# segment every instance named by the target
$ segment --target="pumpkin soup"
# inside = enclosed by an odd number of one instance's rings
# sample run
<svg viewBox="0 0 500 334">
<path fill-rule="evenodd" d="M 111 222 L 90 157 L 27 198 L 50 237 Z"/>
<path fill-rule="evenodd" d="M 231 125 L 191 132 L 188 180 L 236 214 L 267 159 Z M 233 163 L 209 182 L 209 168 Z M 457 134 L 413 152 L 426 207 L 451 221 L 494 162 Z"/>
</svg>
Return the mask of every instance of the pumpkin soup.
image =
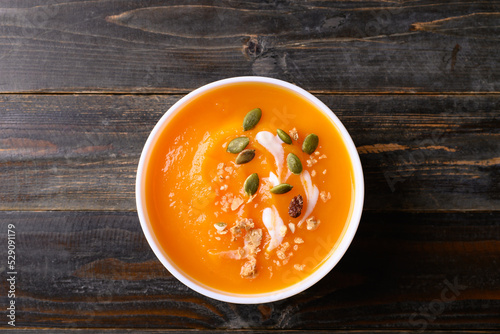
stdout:
<svg viewBox="0 0 500 334">
<path fill-rule="evenodd" d="M 334 250 L 350 217 L 354 198 L 353 168 L 346 148 L 336 126 L 311 103 L 290 90 L 263 83 L 237 83 L 210 89 L 184 105 L 178 112 L 172 115 L 153 148 L 146 172 L 146 202 L 151 224 L 158 241 L 171 259 L 185 274 L 209 287 L 231 293 L 252 294 L 281 290 L 300 281 L 315 271 Z"/>
</svg>

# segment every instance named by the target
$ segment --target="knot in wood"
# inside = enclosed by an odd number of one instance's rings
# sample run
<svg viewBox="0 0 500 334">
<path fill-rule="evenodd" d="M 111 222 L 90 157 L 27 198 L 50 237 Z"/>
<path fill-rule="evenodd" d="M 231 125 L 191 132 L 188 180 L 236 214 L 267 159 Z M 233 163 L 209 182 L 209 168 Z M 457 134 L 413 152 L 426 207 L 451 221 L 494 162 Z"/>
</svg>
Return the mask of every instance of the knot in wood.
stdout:
<svg viewBox="0 0 500 334">
<path fill-rule="evenodd" d="M 264 51 L 264 47 L 263 45 L 257 36 L 251 36 L 245 40 L 243 47 L 243 53 L 247 56 L 251 58 L 256 58 L 260 56 L 263 52 Z"/>
</svg>

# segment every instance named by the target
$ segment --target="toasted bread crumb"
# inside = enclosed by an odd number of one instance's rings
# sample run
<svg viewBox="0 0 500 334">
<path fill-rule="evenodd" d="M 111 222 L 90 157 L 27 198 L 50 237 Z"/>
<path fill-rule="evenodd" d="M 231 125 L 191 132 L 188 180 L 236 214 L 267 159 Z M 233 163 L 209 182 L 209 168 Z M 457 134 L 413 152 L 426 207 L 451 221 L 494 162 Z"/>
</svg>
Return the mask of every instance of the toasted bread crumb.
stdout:
<svg viewBox="0 0 500 334">
<path fill-rule="evenodd" d="M 244 278 L 252 278 L 256 277 L 257 273 L 256 266 L 256 258 L 252 256 L 250 256 L 248 261 L 244 263 L 242 267 L 240 272 L 240 276 Z"/>
<path fill-rule="evenodd" d="M 294 264 L 294 269 L 298 270 L 299 271 L 304 271 L 302 270 L 306 267 L 305 266 L 304 264 L 300 265 L 298 264 Z"/>
<path fill-rule="evenodd" d="M 325 191 L 321 191 L 320 193 L 320 197 L 323 202 L 327 202 L 330 198 L 331 200 L 331 195 L 329 191 L 328 193 Z"/>
<path fill-rule="evenodd" d="M 283 251 L 280 250 L 276 251 L 277 258 L 278 257 L 280 260 L 284 260 L 286 257 L 285 253 Z"/>
<path fill-rule="evenodd" d="M 242 231 L 240 227 L 238 226 L 233 226 L 230 230 L 232 236 L 231 241 L 237 240 L 235 239 L 239 237 L 242 235 Z"/>
<path fill-rule="evenodd" d="M 289 242 L 285 242 L 281 244 L 279 248 L 281 250 L 284 252 L 289 249 L 290 245 Z"/>
<path fill-rule="evenodd" d="M 315 230 L 318 226 L 320 223 L 320 221 L 315 219 L 316 218 L 312 217 L 306 220 L 307 226 L 307 230 Z"/>
<path fill-rule="evenodd" d="M 237 197 L 232 201 L 231 206 L 231 210 L 234 211 L 238 209 L 244 202 L 244 200 L 239 197 Z"/>
<path fill-rule="evenodd" d="M 243 218 L 235 223 L 235 226 L 231 227 L 230 230 L 232 237 L 231 241 L 233 241 L 238 237 L 242 235 L 242 229 L 244 229 L 248 231 L 253 228 L 254 228 L 254 223 L 252 219 Z"/>
<path fill-rule="evenodd" d="M 294 240 L 295 243 L 298 244 L 303 244 L 304 242 L 304 240 L 300 237 L 296 237 Z"/>
<path fill-rule="evenodd" d="M 281 226 L 279 232 L 279 233 L 281 237 L 285 237 L 286 234 L 288 229 L 286 226 Z"/>
<path fill-rule="evenodd" d="M 239 247 L 237 251 L 237 259 L 242 259 L 246 257 L 246 253 L 244 249 L 240 247 Z"/>
<path fill-rule="evenodd" d="M 221 209 L 224 212 L 228 212 L 229 209 L 234 198 L 234 196 L 232 193 L 228 193 L 222 196 L 220 201 Z"/>
<path fill-rule="evenodd" d="M 307 167 L 312 167 L 315 163 L 316 165 L 317 161 L 314 157 L 310 156 L 309 159 L 306 160 L 306 163 Z"/>
<path fill-rule="evenodd" d="M 253 255 L 259 252 L 258 246 L 259 247 L 260 245 L 262 240 L 262 236 L 263 234 L 262 229 L 252 229 L 247 232 L 247 233 L 244 240 L 245 244 L 245 248 L 246 252 L 250 255 Z"/>
</svg>

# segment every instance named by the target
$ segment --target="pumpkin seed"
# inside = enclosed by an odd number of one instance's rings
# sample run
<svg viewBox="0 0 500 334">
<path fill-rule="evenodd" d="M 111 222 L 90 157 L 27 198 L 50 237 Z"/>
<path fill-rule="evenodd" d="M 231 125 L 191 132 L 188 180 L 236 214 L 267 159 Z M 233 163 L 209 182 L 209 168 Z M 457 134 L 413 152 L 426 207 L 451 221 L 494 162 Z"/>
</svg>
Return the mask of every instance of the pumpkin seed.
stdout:
<svg viewBox="0 0 500 334">
<path fill-rule="evenodd" d="M 281 129 L 277 129 L 277 134 L 280 139 L 285 143 L 288 144 L 292 144 L 292 140 L 290 136 L 284 131 Z"/>
<path fill-rule="evenodd" d="M 287 157 L 287 164 L 288 168 L 291 172 L 295 174 L 299 174 L 301 173 L 303 168 L 300 160 L 295 154 L 291 153 L 289 153 Z"/>
<path fill-rule="evenodd" d="M 243 127 L 244 131 L 246 131 L 254 128 L 260 120 L 261 116 L 262 116 L 262 112 L 260 108 L 255 108 L 248 112 L 244 118 L 243 123 Z"/>
<path fill-rule="evenodd" d="M 244 183 L 244 190 L 246 194 L 250 196 L 254 195 L 257 191 L 259 186 L 259 178 L 257 173 L 254 173 L 247 177 L 247 178 Z"/>
<path fill-rule="evenodd" d="M 237 137 L 239 138 L 235 138 L 228 144 L 227 148 L 227 152 L 235 154 L 239 153 L 245 149 L 245 148 L 249 143 L 249 138 L 245 137 Z"/>
<path fill-rule="evenodd" d="M 302 147 L 302 151 L 308 154 L 312 154 L 316 149 L 318 145 L 319 141 L 319 140 L 318 136 L 312 133 L 308 135 L 305 137 Z"/>
<path fill-rule="evenodd" d="M 285 183 L 284 183 L 277 185 L 270 189 L 271 193 L 278 194 L 283 194 L 288 192 L 294 187 L 289 184 Z"/>
<path fill-rule="evenodd" d="M 216 229 L 218 234 L 227 234 L 228 230 L 226 230 L 227 224 L 223 222 L 219 222 L 215 224 L 214 225 L 215 229 Z"/>
<path fill-rule="evenodd" d="M 241 152 L 240 152 L 236 158 L 235 163 L 238 164 L 244 164 L 250 162 L 255 156 L 255 150 L 246 149 Z"/>
</svg>

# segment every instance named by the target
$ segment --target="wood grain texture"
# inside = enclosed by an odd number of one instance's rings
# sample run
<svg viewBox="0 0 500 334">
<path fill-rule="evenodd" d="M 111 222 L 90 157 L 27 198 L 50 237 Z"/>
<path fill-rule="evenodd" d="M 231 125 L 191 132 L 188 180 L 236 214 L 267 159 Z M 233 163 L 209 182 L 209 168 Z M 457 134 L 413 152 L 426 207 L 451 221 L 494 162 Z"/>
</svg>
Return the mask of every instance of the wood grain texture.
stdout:
<svg viewBox="0 0 500 334">
<path fill-rule="evenodd" d="M 3 113 L 0 124 L 0 181 L 3 186 L 0 192 L 0 210 L 135 210 L 134 187 L 136 168 L 142 148 L 150 131 L 161 116 L 181 96 L 46 95 L 2 95 L 0 99 L 0 109 Z M 500 206 L 499 172 L 500 158 L 500 102 L 496 96 L 403 96 L 339 96 L 319 95 L 321 99 L 334 110 L 351 134 L 360 154 L 364 170 L 366 189 L 365 210 L 427 211 L 468 210 L 497 210 Z"/>
<path fill-rule="evenodd" d="M 10 331 L 5 319 L 0 325 L 2 332 L 55 332 L 109 333 L 149 332 L 190 333 L 202 330 L 217 334 L 230 332 L 285 333 L 394 333 L 402 331 L 437 333 L 485 333 L 500 330 L 500 57 L 500 1 L 386 0 L 307 1 L 147 0 L 140 1 L 28 0 L 3 0 L 0 5 L 0 259 L 0 307 L 7 305 L 6 229 L 12 223 L 16 230 L 17 281 L 16 285 L 17 329 Z M 213 80 L 240 75 L 264 75 L 290 81 L 314 93 L 336 113 L 353 137 L 363 164 L 366 186 L 365 209 L 356 237 L 342 260 L 323 280 L 297 296 L 282 301 L 258 305 L 239 305 L 219 302 L 195 293 L 172 276 L 154 256 L 142 233 L 135 209 L 134 188 L 136 168 L 145 139 L 164 112 L 187 92 Z"/>
<path fill-rule="evenodd" d="M 307 333 L 314 334 L 336 333 L 337 334 L 390 334 L 401 333 L 401 331 L 396 329 L 397 330 L 308 330 Z M 138 329 L 118 329 L 101 328 L 97 329 L 72 329 L 71 332 L 76 333 L 88 334 L 103 333 L 111 333 L 115 334 L 130 333 L 138 333 Z M 275 329 L 267 330 L 241 329 L 239 330 L 231 330 L 231 333 L 238 333 L 267 334 L 271 333 L 278 334 L 300 334 L 305 332 L 302 330 L 277 330 Z M 3 330 L 2 333 L 67 333 L 69 329 L 51 328 L 39 328 L 35 329 L 23 328 L 22 329 L 8 330 Z M 438 330 L 426 330 L 425 332 L 429 334 L 480 334 L 497 333 L 497 330 L 448 330 L 444 331 Z M 152 333 L 187 334 L 199 333 L 199 330 L 156 329 L 141 329 L 139 333 Z M 228 333 L 224 330 L 203 330 L 203 333 L 214 334 Z"/>
<path fill-rule="evenodd" d="M 97 329 L 72 329 L 71 332 L 76 333 L 88 334 L 103 333 L 121 334 L 124 333 L 157 333 L 180 334 L 188 334 L 199 333 L 199 330 L 156 329 L 140 329 L 140 332 L 136 329 L 118 329 L 101 328 Z M 390 334 L 401 333 L 401 330 L 339 330 L 308 330 L 307 333 L 314 334 L 336 333 L 337 334 Z M 271 333 L 276 334 L 300 334 L 304 333 L 304 330 L 277 330 L 275 329 L 267 330 L 241 329 L 239 330 L 231 330 L 231 333 L 238 333 L 267 334 Z M 42 328 L 32 329 L 26 328 L 11 330 L 3 330 L 2 333 L 67 333 L 69 329 L 51 328 Z M 480 334 L 497 333 L 497 330 L 448 330 L 444 331 L 440 330 L 426 330 L 425 333 L 432 334 Z M 203 330 L 203 333 L 214 334 L 228 333 L 224 330 Z M 407 333 L 413 331 L 405 331 Z"/>
<path fill-rule="evenodd" d="M 15 225 L 18 280 L 16 284 L 17 322 L 18 327 L 94 328 L 237 329 L 299 329 L 322 330 L 330 329 L 401 330 L 441 330 L 466 329 L 485 330 L 500 329 L 500 271 L 498 263 L 500 256 L 500 214 L 496 213 L 438 213 L 428 214 L 406 213 L 365 213 L 354 241 L 342 260 L 325 278 L 303 293 L 283 301 L 258 305 L 239 305 L 219 302 L 193 292 L 168 273 L 156 259 L 144 238 L 136 214 L 132 212 L 0 212 L 0 230 L 5 231 L 9 223 Z M 0 244 L 6 245 L 6 233 L 1 233 Z M 0 289 L 5 291 L 7 282 L 2 279 Z M 5 306 L 6 296 L 0 295 L 0 303 Z M 1 256 L 6 256 L 6 247 L 0 250 Z"/>
<path fill-rule="evenodd" d="M 421 0 L 415 1 L 277 1 L 264 3 L 257 1 L 196 0 L 192 1 L 120 1 L 116 0 L 94 1 L 27 0 L 22 2 L 8 0 L 0 4 L 0 92 L 143 92 L 184 93 L 211 81 L 231 76 L 250 75 L 264 75 L 287 80 L 315 92 L 498 92 L 500 82 L 498 18 L 500 14 L 500 1 L 466 1 L 457 2 Z"/>
</svg>

